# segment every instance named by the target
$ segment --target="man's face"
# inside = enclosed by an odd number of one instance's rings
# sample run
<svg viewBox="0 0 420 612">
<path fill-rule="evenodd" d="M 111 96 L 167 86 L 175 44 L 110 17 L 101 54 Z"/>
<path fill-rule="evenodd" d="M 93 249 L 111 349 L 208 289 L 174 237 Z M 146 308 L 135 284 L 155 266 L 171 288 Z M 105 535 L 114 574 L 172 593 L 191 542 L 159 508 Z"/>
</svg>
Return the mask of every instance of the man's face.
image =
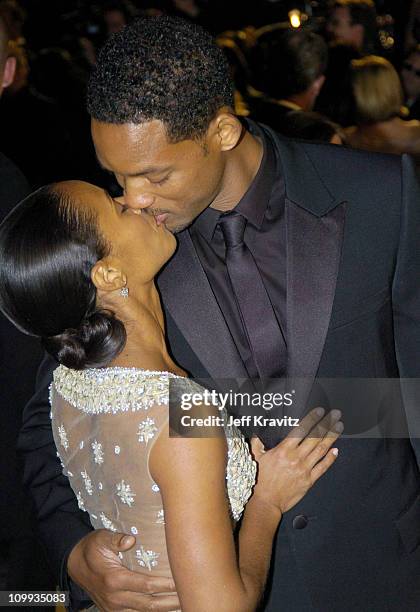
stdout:
<svg viewBox="0 0 420 612">
<path fill-rule="evenodd" d="M 353 24 L 349 8 L 347 7 L 335 7 L 332 11 L 327 22 L 326 29 L 329 36 L 332 40 L 352 45 L 361 50 L 363 43 L 363 26 L 360 24 Z"/>
<path fill-rule="evenodd" d="M 99 163 L 106 169 L 114 173 L 118 182 L 124 191 L 124 199 L 127 206 L 133 209 L 147 208 L 156 218 L 158 224 L 165 223 L 166 227 L 174 233 L 186 228 L 205 208 L 211 204 L 221 189 L 225 163 L 217 138 L 206 138 L 202 141 L 184 140 L 174 144 L 168 141 L 165 128 L 161 121 L 155 120 L 140 124 L 125 124 L 119 125 L 99 122 L 92 119 L 92 135 Z"/>
<path fill-rule="evenodd" d="M 405 61 L 403 65 L 401 75 L 404 89 L 408 98 L 416 98 L 420 96 L 420 53 L 412 53 Z"/>
</svg>

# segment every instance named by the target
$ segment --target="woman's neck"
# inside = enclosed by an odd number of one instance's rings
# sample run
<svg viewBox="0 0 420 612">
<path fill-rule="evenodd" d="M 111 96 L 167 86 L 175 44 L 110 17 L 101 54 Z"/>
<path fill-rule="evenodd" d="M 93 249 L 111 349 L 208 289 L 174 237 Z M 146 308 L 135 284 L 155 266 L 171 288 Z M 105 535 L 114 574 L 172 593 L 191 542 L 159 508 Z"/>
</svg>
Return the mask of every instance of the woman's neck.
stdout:
<svg viewBox="0 0 420 612">
<path fill-rule="evenodd" d="M 120 320 L 125 324 L 127 339 L 124 349 L 112 362 L 109 366 L 116 367 L 136 367 L 142 369 L 156 371 L 169 371 L 181 375 L 186 375 L 172 359 L 167 348 L 164 327 L 164 318 L 159 295 L 155 286 L 152 281 L 149 285 L 143 286 L 135 293 L 132 289 L 125 302 L 121 296 L 117 305 L 110 306 Z"/>
</svg>

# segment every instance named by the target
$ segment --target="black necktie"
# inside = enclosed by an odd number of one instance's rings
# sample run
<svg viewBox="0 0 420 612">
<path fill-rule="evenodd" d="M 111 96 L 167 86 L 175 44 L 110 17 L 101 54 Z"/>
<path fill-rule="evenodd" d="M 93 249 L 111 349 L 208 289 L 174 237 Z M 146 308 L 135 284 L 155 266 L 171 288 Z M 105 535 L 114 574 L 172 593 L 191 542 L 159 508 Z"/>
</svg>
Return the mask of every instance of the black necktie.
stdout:
<svg viewBox="0 0 420 612">
<path fill-rule="evenodd" d="M 282 332 L 275 316 L 271 303 L 255 261 L 251 253 L 244 243 L 244 234 L 247 220 L 236 211 L 222 216 L 219 221 L 226 245 L 226 265 L 241 316 L 243 325 L 260 378 L 279 377 L 285 374 L 286 358 L 286 347 Z"/>
</svg>

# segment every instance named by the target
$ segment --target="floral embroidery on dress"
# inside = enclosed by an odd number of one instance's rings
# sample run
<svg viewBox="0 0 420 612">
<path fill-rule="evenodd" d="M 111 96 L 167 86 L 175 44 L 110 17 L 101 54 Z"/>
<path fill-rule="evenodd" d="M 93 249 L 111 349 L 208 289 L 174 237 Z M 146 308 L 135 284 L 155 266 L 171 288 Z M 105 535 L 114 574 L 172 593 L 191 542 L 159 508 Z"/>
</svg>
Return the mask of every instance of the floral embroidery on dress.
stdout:
<svg viewBox="0 0 420 612">
<path fill-rule="evenodd" d="M 114 532 L 118 531 L 110 519 L 102 512 L 100 514 L 100 518 L 104 527 L 105 528 Z"/>
<path fill-rule="evenodd" d="M 84 506 L 84 501 L 81 495 L 81 492 L 79 491 L 76 496 L 78 504 L 78 506 L 82 511 L 86 511 L 85 504 Z"/>
<path fill-rule="evenodd" d="M 92 482 L 89 476 L 86 471 L 82 471 L 81 473 L 82 479 L 83 477 L 85 487 L 88 494 L 91 495 L 93 494 Z"/>
<path fill-rule="evenodd" d="M 158 429 L 155 425 L 155 421 L 149 417 L 143 421 L 139 425 L 137 434 L 139 442 L 143 442 L 147 445 L 149 440 L 153 439 L 154 436 Z"/>
<path fill-rule="evenodd" d="M 131 487 L 128 483 L 127 485 L 123 479 L 121 482 L 117 484 L 117 495 L 121 498 L 122 503 L 127 504 L 130 508 L 134 501 L 135 493 L 131 491 Z"/>
<path fill-rule="evenodd" d="M 62 424 L 58 427 L 58 431 L 60 439 L 61 444 L 67 452 L 69 445 L 67 434 L 63 424 Z"/>
<path fill-rule="evenodd" d="M 157 560 L 160 554 L 155 552 L 151 550 L 145 550 L 142 545 L 139 550 L 136 550 L 136 557 L 138 562 L 140 566 L 145 567 L 150 571 L 151 571 L 153 567 L 156 567 L 158 563 Z"/>
<path fill-rule="evenodd" d="M 61 466 L 64 471 L 65 467 L 65 466 L 58 451 L 57 450 L 56 455 L 58 458 Z"/>
<path fill-rule="evenodd" d="M 78 408 L 90 414 L 113 413 L 128 411 L 147 410 L 156 404 L 168 404 L 169 399 L 167 391 L 169 378 L 178 378 L 175 374 L 169 372 L 144 370 L 136 368 L 115 367 L 111 368 L 94 368 L 83 370 L 73 370 L 61 365 L 54 371 L 53 377 L 55 388 L 65 399 Z M 93 383 L 95 387 L 95 394 L 91 393 Z"/>
<path fill-rule="evenodd" d="M 143 571 L 159 571 L 161 575 L 170 570 L 165 545 L 165 516 L 159 488 L 148 468 L 151 447 L 169 418 L 168 409 L 169 396 L 180 393 L 203 390 L 194 381 L 162 373 L 150 373 L 104 368 L 82 371 L 69 370 L 59 365 L 52 389 L 53 404 L 52 409 L 54 435 L 80 509 L 88 512 L 94 529 L 106 528 L 111 531 L 131 534 L 138 540 L 131 550 L 119 555 L 124 566 Z M 238 520 L 252 491 L 256 468 L 244 439 L 238 431 L 225 426 L 227 445 L 226 485 L 232 517 Z M 102 401 L 110 402 L 115 401 L 113 406 Z"/>
<path fill-rule="evenodd" d="M 95 439 L 94 442 L 92 442 L 91 446 L 93 450 L 94 458 L 95 463 L 100 464 L 104 463 L 104 453 L 102 448 L 102 444 L 100 443 Z"/>
</svg>

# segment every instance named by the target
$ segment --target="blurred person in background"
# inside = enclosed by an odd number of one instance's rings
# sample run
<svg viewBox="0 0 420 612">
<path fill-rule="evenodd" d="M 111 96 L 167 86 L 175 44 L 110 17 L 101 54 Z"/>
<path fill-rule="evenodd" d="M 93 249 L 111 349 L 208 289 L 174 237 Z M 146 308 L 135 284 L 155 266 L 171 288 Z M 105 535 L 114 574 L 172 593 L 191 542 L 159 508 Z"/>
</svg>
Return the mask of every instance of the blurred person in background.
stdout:
<svg viewBox="0 0 420 612">
<path fill-rule="evenodd" d="M 0 153 L 0 171 L 1 175 L 0 188 L 0 217 L 3 218 L 9 211 L 28 191 L 29 187 L 22 173 L 10 160 Z M 4 89 L 12 85 L 16 70 L 16 57 L 9 52 L 11 48 L 9 30 L 6 24 L 0 3 L 0 97 Z M 2 136 L 0 136 L 0 149 L 3 148 Z"/>
<path fill-rule="evenodd" d="M 137 13 L 136 7 L 128 0 L 111 0 L 105 4 L 103 10 L 103 17 L 107 36 L 119 31 L 129 23 L 130 23 Z"/>
<path fill-rule="evenodd" d="M 326 116 L 331 120 L 343 127 L 348 127 L 354 124 L 354 104 L 351 80 L 351 63 L 353 59 L 358 59 L 362 56 L 353 46 L 342 43 L 333 43 L 329 46 L 328 53 L 328 64 L 325 75 L 325 82 L 317 99 L 315 105 L 315 110 Z"/>
<path fill-rule="evenodd" d="M 1 99 L 0 108 L 0 121 L 1 143 L 3 152 L 15 162 L 25 175 L 32 187 L 73 175 L 74 159 L 71 148 L 72 144 L 70 134 L 57 104 L 51 99 L 39 93 L 29 81 L 30 69 L 24 38 L 10 39 L 10 54 L 15 57 L 16 71 L 14 81 Z M 20 23 L 13 22 L 8 1 L 6 7 L 11 32 L 22 27 Z"/>
<path fill-rule="evenodd" d="M 251 117 L 256 120 L 265 123 L 281 133 L 284 125 L 287 124 L 287 116 L 292 111 L 309 111 L 313 109 L 316 99 L 319 94 L 324 83 L 328 56 L 327 45 L 321 36 L 306 30 L 292 30 L 280 31 L 273 31 L 270 41 L 264 41 L 263 58 L 263 64 L 260 68 L 260 81 L 263 91 L 260 96 L 250 99 Z M 256 52 L 258 57 L 258 46 L 261 41 L 257 41 L 257 47 Z"/>
<path fill-rule="evenodd" d="M 419 44 L 410 49 L 404 60 L 401 71 L 401 77 L 405 95 L 405 104 L 408 109 L 410 118 L 415 119 L 420 119 L 420 44 Z"/>
<path fill-rule="evenodd" d="M 324 142 L 341 145 L 345 140 L 344 132 L 340 126 L 322 115 L 312 111 L 292 111 L 286 115 L 288 120 L 285 122 L 281 133 L 290 138 L 302 139 L 311 141 Z"/>
<path fill-rule="evenodd" d="M 55 589 L 54 581 L 47 568 L 45 559 L 39 543 L 34 534 L 36 529 L 32 504 L 21 486 L 21 468 L 16 452 L 16 441 L 22 418 L 22 410 L 32 393 L 35 382 L 36 371 L 42 354 L 39 342 L 19 332 L 4 316 L 0 314 L 0 408 L 1 412 L 0 461 L 0 590 Z M 21 172 L 4 154 L 0 152 L 0 221 L 6 216 L 16 203 L 29 193 L 29 185 Z M 17 58 L 10 54 L 10 33 L 0 5 L 0 96 L 4 89 L 12 85 Z M 0 151 L 2 148 L 3 134 L 0 134 Z"/>
<path fill-rule="evenodd" d="M 326 26 L 326 32 L 329 38 L 333 41 L 338 41 L 351 45 L 361 53 L 366 54 L 374 52 L 377 47 L 377 17 L 375 3 L 371 0 L 335 0 L 331 3 L 331 7 Z"/>
<path fill-rule="evenodd" d="M 19 3 L 15 0 L 0 0 L 0 8 L 2 16 L 8 29 L 10 40 L 12 40 L 19 44 L 24 44 L 23 29 L 27 15 L 25 11 Z"/>
<path fill-rule="evenodd" d="M 411 4 L 408 22 L 405 33 L 405 50 L 408 51 L 416 45 L 420 43 L 420 0 L 412 0 L 412 4 Z"/>
<path fill-rule="evenodd" d="M 416 157 L 418 163 L 420 159 L 420 122 L 416 120 L 408 121 L 403 120 L 400 116 L 403 104 L 403 91 L 399 77 L 395 69 L 389 61 L 379 56 L 367 56 L 361 59 L 352 61 L 352 81 L 355 104 L 356 126 L 346 129 L 346 138 L 349 145 L 353 147 L 373 151 L 398 154 L 407 153 Z"/>
</svg>

